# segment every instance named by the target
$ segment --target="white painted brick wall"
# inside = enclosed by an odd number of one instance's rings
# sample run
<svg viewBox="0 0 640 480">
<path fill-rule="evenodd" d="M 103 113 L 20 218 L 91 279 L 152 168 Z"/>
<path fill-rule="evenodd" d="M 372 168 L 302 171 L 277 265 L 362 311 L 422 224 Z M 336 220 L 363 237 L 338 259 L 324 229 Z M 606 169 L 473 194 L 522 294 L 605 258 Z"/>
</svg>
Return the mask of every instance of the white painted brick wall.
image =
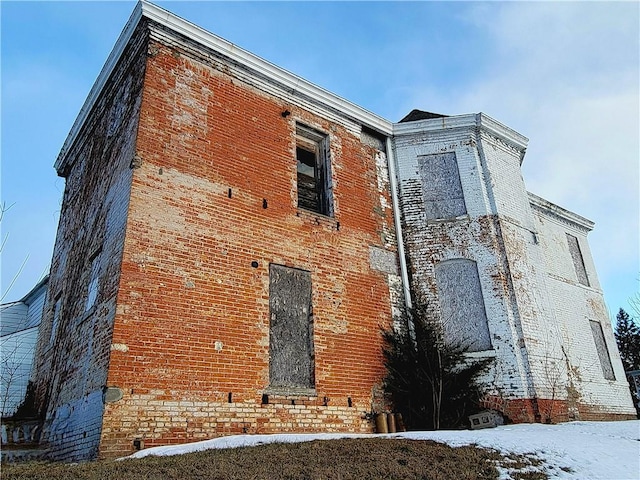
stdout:
<svg viewBox="0 0 640 480">
<path fill-rule="evenodd" d="M 587 238 L 587 229 L 566 220 L 554 213 L 535 207 L 534 215 L 547 271 L 547 290 L 553 309 L 553 317 L 560 332 L 566 355 L 565 359 L 573 373 L 579 380 L 576 384 L 582 402 L 597 407 L 608 412 L 633 414 L 634 410 L 614 337 L 612 328 L 591 255 Z M 590 320 L 599 321 L 602 327 L 616 380 L 611 381 L 604 378 L 589 322 Z M 581 285 L 578 281 L 566 238 L 566 232 L 578 238 L 590 286 Z"/>
<path fill-rule="evenodd" d="M 493 352 L 486 352 L 499 360 L 485 379 L 493 392 L 512 398 L 522 398 L 531 396 L 526 353 L 519 347 L 522 334 L 514 297 L 509 293 L 507 261 L 495 212 L 508 209 L 508 214 L 513 215 L 513 200 L 493 192 L 509 184 L 509 169 L 519 168 L 519 153 L 497 143 L 478 148 L 478 142 L 488 140 L 479 138 L 475 128 L 467 128 L 396 135 L 395 144 L 405 236 L 413 271 L 414 288 L 429 297 L 438 311 L 433 269 L 436 262 L 457 258 L 466 258 L 475 261 L 478 268 L 491 337 Z M 467 211 L 467 215 L 447 220 L 426 221 L 419 181 L 418 156 L 455 151 Z M 521 210 L 528 208 L 528 200 L 524 190 L 519 199 Z M 483 158 L 483 151 L 491 151 L 491 159 Z M 507 173 L 491 171 L 490 167 L 495 170 L 506 169 Z"/>
<path fill-rule="evenodd" d="M 569 398 L 603 412 L 634 414 L 586 237 L 588 221 L 540 199 L 531 203 L 519 166 L 527 143 L 507 129 L 485 127 L 476 115 L 474 124 L 470 124 L 471 115 L 443 120 L 439 119 L 396 125 L 395 146 L 405 238 L 412 269 L 413 289 L 429 298 L 438 314 L 437 290 L 434 279 L 434 265 L 441 261 L 454 258 L 469 258 L 477 263 L 496 363 L 484 379 L 492 393 L 509 398 L 541 398 L 563 400 Z M 467 213 L 455 219 L 427 221 L 422 198 L 418 156 L 455 151 Z M 602 325 L 616 377 L 615 382 L 604 379 L 588 320 L 598 320 Z M 566 238 L 566 232 L 577 236 L 590 284 L 589 288 L 579 284 Z M 553 209 L 557 215 L 544 215 L 536 205 Z M 575 222 L 558 222 L 557 212 Z"/>
</svg>

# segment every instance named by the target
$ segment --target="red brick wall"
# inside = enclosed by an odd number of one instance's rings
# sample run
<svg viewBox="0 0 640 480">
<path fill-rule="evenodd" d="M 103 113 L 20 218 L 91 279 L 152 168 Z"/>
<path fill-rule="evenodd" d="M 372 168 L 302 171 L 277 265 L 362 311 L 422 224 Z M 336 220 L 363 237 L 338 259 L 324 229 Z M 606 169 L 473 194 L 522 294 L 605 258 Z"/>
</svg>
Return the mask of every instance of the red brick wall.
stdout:
<svg viewBox="0 0 640 480">
<path fill-rule="evenodd" d="M 631 420 L 637 418 L 633 415 L 607 412 L 602 407 L 556 399 L 506 399 L 494 396 L 488 396 L 483 403 L 486 408 L 501 412 L 509 423 L 532 423 L 536 422 L 547 423 L 557 423 L 577 420 L 590 421 L 600 421 Z"/>
<path fill-rule="evenodd" d="M 108 385 L 123 389 L 123 399 L 106 405 L 101 448 L 103 457 L 130 452 L 134 438 L 143 438 L 146 446 L 186 441 L 230 433 L 292 431 L 371 431 L 371 425 L 360 417 L 372 408 L 372 398 L 383 372 L 379 326 L 388 324 L 391 316 L 387 275 L 369 266 L 369 246 L 383 246 L 382 232 L 393 226 L 390 208 L 381 205 L 376 176 L 375 151 L 343 126 L 247 86 L 233 76 L 157 43 L 147 65 L 137 149 L 141 164 L 134 173 L 108 381 Z M 270 396 L 268 405 L 262 405 L 262 394 L 269 384 L 269 267 L 270 262 L 311 271 L 313 291 L 316 397 Z M 334 219 L 296 209 L 295 121 L 330 134 L 335 215 Z M 292 113 L 285 118 L 280 114 L 286 108 Z"/>
</svg>

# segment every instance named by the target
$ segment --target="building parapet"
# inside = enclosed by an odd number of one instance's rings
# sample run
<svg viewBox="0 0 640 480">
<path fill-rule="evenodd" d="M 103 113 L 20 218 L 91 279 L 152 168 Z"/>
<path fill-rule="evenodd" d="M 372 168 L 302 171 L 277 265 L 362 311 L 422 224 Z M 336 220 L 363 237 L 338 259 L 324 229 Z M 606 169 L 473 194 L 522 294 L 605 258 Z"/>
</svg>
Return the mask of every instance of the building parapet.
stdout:
<svg viewBox="0 0 640 480">
<path fill-rule="evenodd" d="M 201 45 L 210 49 L 288 89 L 290 93 L 310 98 L 331 109 L 340 112 L 366 126 L 385 135 L 391 135 L 393 123 L 341 97 L 261 58 L 224 39 L 201 28 L 145 0 L 141 0 L 137 5 L 117 41 L 88 95 L 54 164 L 54 168 L 59 172 L 64 170 L 66 154 L 75 141 L 108 80 L 140 22 L 145 18 L 157 23 Z"/>
<path fill-rule="evenodd" d="M 397 123 L 393 124 L 393 135 L 405 135 L 418 134 L 432 132 L 440 132 L 444 130 L 448 130 L 477 128 L 490 134 L 496 137 L 510 146 L 521 151 L 520 163 L 522 163 L 528 142 L 528 138 L 524 136 L 487 115 L 481 112 L 474 114 L 468 114 L 428 119 L 411 122 Z"/>
</svg>

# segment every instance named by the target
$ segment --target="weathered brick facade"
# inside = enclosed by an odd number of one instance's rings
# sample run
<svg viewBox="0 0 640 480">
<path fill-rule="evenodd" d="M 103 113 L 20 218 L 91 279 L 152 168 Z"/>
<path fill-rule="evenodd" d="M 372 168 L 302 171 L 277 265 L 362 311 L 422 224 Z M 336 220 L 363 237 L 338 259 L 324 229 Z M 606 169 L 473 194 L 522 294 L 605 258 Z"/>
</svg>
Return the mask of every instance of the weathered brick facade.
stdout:
<svg viewBox="0 0 640 480">
<path fill-rule="evenodd" d="M 49 292 L 37 354 L 38 401 L 46 419 L 42 435 L 53 458 L 80 459 L 126 455 L 136 448 L 196 440 L 225 434 L 322 431 L 371 432 L 373 427 L 363 414 L 386 407 L 379 388 L 383 372 L 380 327 L 389 326 L 409 290 L 432 301 L 435 315 L 446 311 L 455 323 L 462 312 L 480 312 L 463 330 L 477 342 L 474 355 L 495 357 L 495 368 L 487 379 L 488 403 L 517 421 L 540 420 L 547 403 L 558 409 L 549 419 L 623 416 L 634 410 L 620 399 L 624 378 L 607 323 L 583 228 L 577 234 L 592 282 L 587 292 L 550 270 L 544 259 L 569 254 L 569 246 L 538 245 L 538 236 L 546 235 L 549 206 L 530 200 L 519 171 L 527 140 L 485 116 L 452 117 L 453 129 L 441 119 L 394 124 L 288 73 L 152 5 L 142 2 L 135 10 L 79 116 L 55 165 L 67 182 L 52 266 Z M 578 301 L 603 328 L 616 379 L 604 381 L 593 368 L 588 388 L 579 383 L 586 373 L 575 369 L 581 358 L 594 359 L 593 341 L 569 362 L 555 350 L 566 345 L 543 338 L 549 324 L 571 329 L 583 317 L 558 321 L 557 308 Z M 549 358 L 567 370 L 553 382 L 554 392 L 542 391 L 541 371 Z M 455 284 L 460 282 L 471 302 L 456 304 Z M 553 279 L 569 290 L 561 299 L 559 288 L 548 288 Z M 540 354 L 553 343 L 553 355 Z M 301 335 L 285 338 L 293 330 Z"/>
<path fill-rule="evenodd" d="M 51 268 L 47 300 L 36 353 L 35 378 L 40 409 L 47 412 L 42 438 L 51 448 L 54 458 L 91 458 L 97 455 L 103 417 L 103 389 L 107 382 L 114 317 L 117 307 L 123 246 L 133 170 L 131 164 L 134 157 L 145 64 L 145 35 L 139 35 L 128 45 L 109 83 L 94 106 L 78 140 L 61 154 L 65 160 L 58 172 L 67 179 Z M 97 266 L 99 282 L 98 295 L 91 306 L 86 300 L 94 262 Z"/>
<path fill-rule="evenodd" d="M 127 453 L 132 437 L 144 437 L 146 445 L 182 442 L 223 433 L 294 431 L 325 430 L 370 431 L 361 413 L 370 410 L 373 390 L 381 375 L 379 326 L 389 324 L 390 298 L 387 274 L 373 268 L 369 261 L 370 247 L 385 248 L 383 234 L 392 224 L 387 190 L 378 191 L 376 151 L 342 125 L 245 84 L 220 64 L 205 62 L 178 46 L 168 47 L 154 39 L 150 42 L 136 151 L 140 163 L 134 172 L 107 384 L 123 389 L 123 400 L 107 405 L 101 443 L 104 452 Z M 269 267 L 272 263 L 310 271 L 312 277 L 315 361 L 315 394 L 310 396 L 269 390 Z M 296 208 L 295 131 L 296 121 L 330 134 L 336 216 L 330 218 Z"/>
<path fill-rule="evenodd" d="M 77 459 L 128 454 L 139 438 L 146 446 L 182 442 L 224 434 L 249 432 L 324 431 L 371 432 L 373 427 L 362 415 L 381 403 L 379 388 L 382 370 L 380 327 L 391 322 L 391 300 L 398 282 L 395 241 L 384 135 L 320 103 L 286 91 L 272 81 L 256 80 L 256 73 L 142 17 L 82 127 L 55 164 L 68 183 L 52 269 L 51 299 L 64 298 L 57 342 L 44 342 L 51 335 L 43 328 L 39 354 L 39 397 L 48 415 L 44 436 L 55 458 Z M 280 265 L 311 273 L 314 378 L 312 388 L 303 390 L 270 385 L 270 265 Z M 327 135 L 331 165 L 332 211 L 330 216 L 299 208 L 296 186 L 296 125 L 308 126 Z M 92 272 L 96 268 L 99 288 L 96 303 L 87 309 Z M 50 317 L 56 303 L 49 299 Z"/>
<path fill-rule="evenodd" d="M 586 235 L 593 226 L 592 222 L 526 192 L 520 169 L 527 143 L 526 138 L 482 114 L 416 120 L 395 125 L 394 131 L 406 247 L 411 267 L 412 291 L 432 307 L 434 320 L 443 322 L 446 337 L 469 344 L 475 357 L 489 357 L 494 359 L 491 369 L 483 378 L 487 390 L 486 406 L 500 411 L 511 421 L 520 422 L 635 418 L 626 380 L 588 246 Z"/>
</svg>

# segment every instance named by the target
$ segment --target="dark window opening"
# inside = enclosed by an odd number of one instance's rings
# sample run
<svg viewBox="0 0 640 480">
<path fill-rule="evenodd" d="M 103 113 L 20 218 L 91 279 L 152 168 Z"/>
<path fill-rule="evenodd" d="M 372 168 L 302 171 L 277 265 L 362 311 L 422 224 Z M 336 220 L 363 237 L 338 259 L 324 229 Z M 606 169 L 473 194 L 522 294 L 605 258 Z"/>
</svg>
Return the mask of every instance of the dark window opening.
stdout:
<svg viewBox="0 0 640 480">
<path fill-rule="evenodd" d="M 298 125 L 296 131 L 297 188 L 298 194 L 298 207 L 329 216 L 333 216 L 331 171 L 330 164 L 330 154 L 328 136 L 307 127 Z"/>
<path fill-rule="evenodd" d="M 315 211 L 320 212 L 320 208 L 316 166 L 317 158 L 315 152 L 311 152 L 298 145 L 296 149 L 297 159 L 298 203 L 299 207 Z"/>
</svg>

